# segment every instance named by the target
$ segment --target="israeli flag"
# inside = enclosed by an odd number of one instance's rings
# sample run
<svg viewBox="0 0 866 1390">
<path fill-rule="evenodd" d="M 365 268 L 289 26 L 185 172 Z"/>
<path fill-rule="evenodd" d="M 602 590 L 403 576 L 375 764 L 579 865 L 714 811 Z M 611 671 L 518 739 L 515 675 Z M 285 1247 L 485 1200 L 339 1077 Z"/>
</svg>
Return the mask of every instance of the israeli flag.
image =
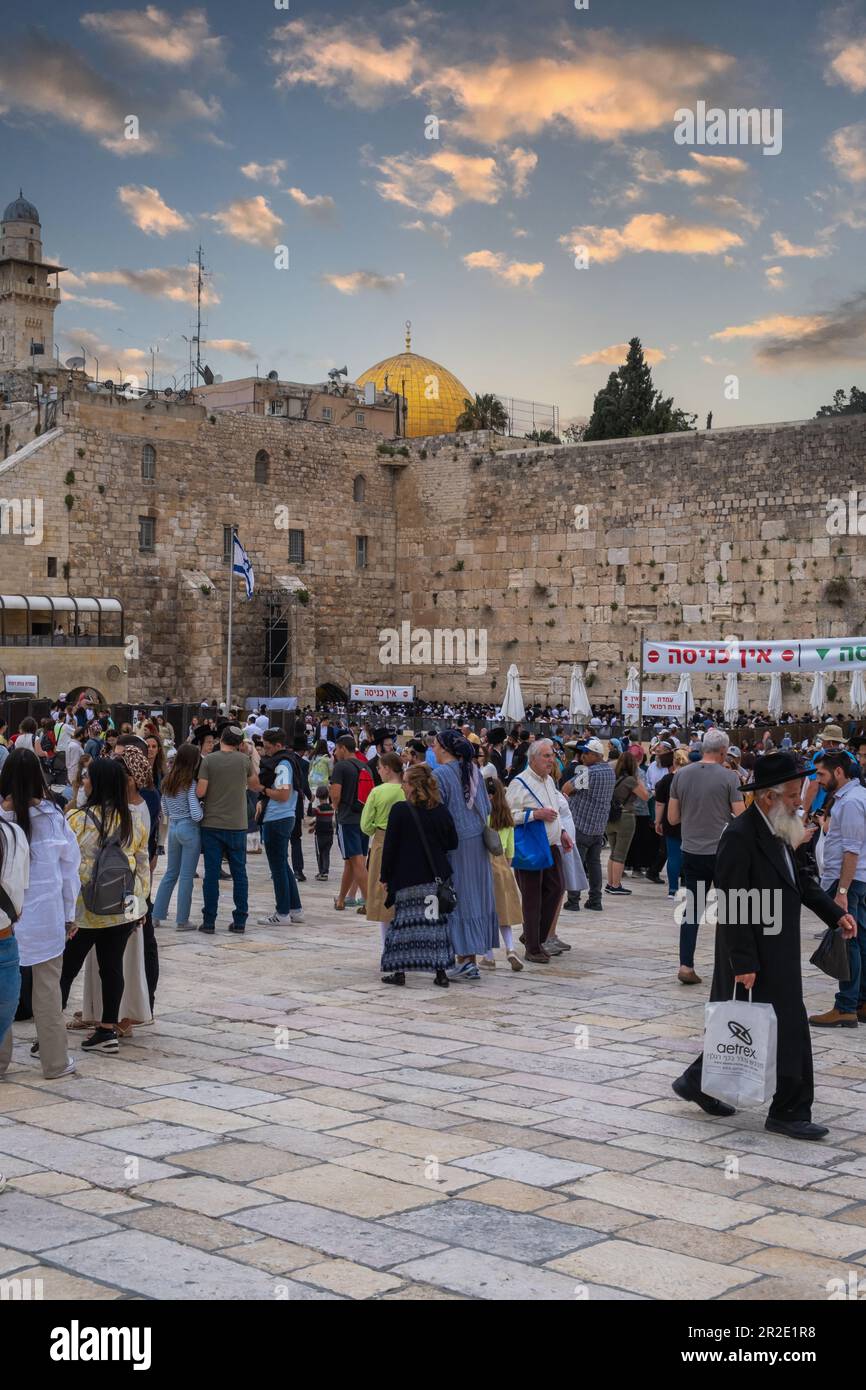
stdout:
<svg viewBox="0 0 866 1390">
<path fill-rule="evenodd" d="M 236 534 L 235 533 L 233 545 L 233 574 L 243 577 L 245 583 L 247 600 L 251 599 L 254 591 L 254 572 L 248 555 Z"/>
</svg>

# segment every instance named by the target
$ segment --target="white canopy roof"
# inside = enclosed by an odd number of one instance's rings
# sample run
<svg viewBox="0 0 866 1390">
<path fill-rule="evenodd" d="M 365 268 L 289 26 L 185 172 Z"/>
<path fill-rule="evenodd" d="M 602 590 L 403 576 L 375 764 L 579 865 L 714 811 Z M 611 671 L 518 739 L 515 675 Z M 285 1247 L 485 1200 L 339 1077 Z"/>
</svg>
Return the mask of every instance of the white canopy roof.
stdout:
<svg viewBox="0 0 866 1390">
<path fill-rule="evenodd" d="M 54 612 L 64 612 L 122 613 L 123 609 L 120 600 L 113 598 L 82 597 L 76 598 L 71 596 L 19 595 L 0 594 L 0 608 L 7 610 L 20 610 Z"/>
</svg>

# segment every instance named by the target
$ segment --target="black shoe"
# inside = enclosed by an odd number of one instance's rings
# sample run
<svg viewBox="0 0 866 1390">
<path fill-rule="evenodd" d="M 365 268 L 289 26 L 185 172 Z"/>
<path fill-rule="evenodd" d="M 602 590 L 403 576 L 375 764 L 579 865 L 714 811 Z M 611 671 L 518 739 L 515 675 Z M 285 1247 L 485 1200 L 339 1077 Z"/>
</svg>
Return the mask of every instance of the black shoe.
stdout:
<svg viewBox="0 0 866 1390">
<path fill-rule="evenodd" d="M 119 1043 L 116 1033 L 111 1029 L 97 1028 L 81 1045 L 83 1051 L 97 1051 L 115 1054 L 119 1052 Z"/>
<path fill-rule="evenodd" d="M 220 880 L 225 881 L 231 881 L 231 874 L 223 871 L 221 871 L 219 875 Z"/>
<path fill-rule="evenodd" d="M 38 1039 L 32 1043 L 30 1050 L 30 1056 L 37 1056 L 39 1053 L 39 1044 Z"/>
<path fill-rule="evenodd" d="M 306 877 L 303 871 L 295 871 L 295 877 L 297 882 L 307 882 Z"/>
<path fill-rule="evenodd" d="M 786 1121 L 768 1118 L 765 1122 L 765 1129 L 791 1138 L 801 1140 L 816 1141 L 824 1139 L 829 1133 L 829 1129 L 806 1120 Z"/>
<path fill-rule="evenodd" d="M 240 926 L 234 923 L 229 924 L 228 931 L 236 934 L 245 934 L 245 926 Z"/>
<path fill-rule="evenodd" d="M 707 1113 L 716 1117 L 725 1117 L 734 1115 L 736 1112 L 735 1108 L 690 1087 L 682 1076 L 672 1081 L 672 1089 L 679 1098 L 696 1104 Z"/>
<path fill-rule="evenodd" d="M 215 926 L 200 925 L 198 929 L 199 932 L 206 934 L 215 934 Z"/>
<path fill-rule="evenodd" d="M 578 897 L 573 899 L 569 898 L 563 906 L 563 911 L 575 912 L 580 911 L 580 901 Z"/>
<path fill-rule="evenodd" d="M 440 968 L 436 972 L 434 980 L 434 984 L 446 988 L 450 986 L 450 982 L 446 974 L 445 970 Z"/>
<path fill-rule="evenodd" d="M 385 975 L 381 977 L 382 983 L 404 986 L 406 982 L 404 972 L 399 971 L 389 975 Z"/>
<path fill-rule="evenodd" d="M 646 877 L 647 881 L 659 885 L 663 885 L 663 879 L 658 875 L 647 872 Z"/>
<path fill-rule="evenodd" d="M 601 903 L 597 903 L 587 902 L 584 910 L 599 911 L 599 912 L 603 911 L 603 907 Z"/>
</svg>

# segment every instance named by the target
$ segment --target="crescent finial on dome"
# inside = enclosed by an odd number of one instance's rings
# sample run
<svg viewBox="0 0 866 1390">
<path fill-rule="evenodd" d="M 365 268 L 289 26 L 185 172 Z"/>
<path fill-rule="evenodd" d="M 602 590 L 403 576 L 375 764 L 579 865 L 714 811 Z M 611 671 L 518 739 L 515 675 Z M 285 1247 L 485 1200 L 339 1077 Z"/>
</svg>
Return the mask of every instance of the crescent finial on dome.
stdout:
<svg viewBox="0 0 866 1390">
<path fill-rule="evenodd" d="M 405 341 L 406 352 L 411 351 L 411 320 L 407 319 L 405 325 L 406 332 Z"/>
</svg>

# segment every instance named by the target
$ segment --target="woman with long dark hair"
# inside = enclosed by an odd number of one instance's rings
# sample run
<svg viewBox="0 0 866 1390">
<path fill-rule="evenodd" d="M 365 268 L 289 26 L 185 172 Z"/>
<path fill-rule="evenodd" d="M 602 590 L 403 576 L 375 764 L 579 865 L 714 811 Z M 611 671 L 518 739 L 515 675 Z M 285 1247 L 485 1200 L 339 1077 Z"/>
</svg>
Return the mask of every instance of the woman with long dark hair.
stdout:
<svg viewBox="0 0 866 1390">
<path fill-rule="evenodd" d="M 89 764 L 83 775 L 84 805 L 67 813 L 81 853 L 79 873 L 82 885 L 90 884 L 99 851 L 116 838 L 136 879 L 129 900 L 122 911 L 104 914 L 89 911 L 79 896 L 76 914 L 76 929 L 66 942 L 61 979 L 61 991 L 64 1008 L 74 981 L 92 948 L 95 948 L 103 996 L 101 1019 L 94 1032 L 82 1043 L 82 1050 L 118 1053 L 118 1012 L 124 988 L 123 957 L 126 944 L 142 913 L 139 906 L 146 898 L 149 890 L 149 871 L 147 855 L 147 831 L 142 820 L 132 818 L 129 805 L 127 771 L 118 759 L 98 759 Z"/>
<path fill-rule="evenodd" d="M 158 889 L 152 913 L 155 928 L 164 925 L 173 891 L 177 885 L 177 930 L 184 931 L 196 929 L 190 921 L 194 877 L 201 850 L 200 822 L 204 813 L 195 791 L 201 759 L 197 745 L 186 743 L 181 745 L 163 784 L 163 801 L 168 817 L 169 825 L 166 870 Z"/>
<path fill-rule="evenodd" d="M 406 769 L 403 785 L 405 800 L 392 803 L 385 828 L 381 859 L 380 879 L 385 891 L 385 906 L 394 908 L 393 920 L 386 929 L 381 962 L 383 984 L 405 986 L 405 971 L 434 971 L 434 983 L 445 988 L 450 984 L 446 970 L 454 961 L 446 913 L 439 899 L 439 883 L 450 879 L 449 852 L 457 847 L 457 833 L 452 819 L 441 800 L 439 784 L 425 763 Z"/>
<path fill-rule="evenodd" d="M 21 914 L 30 871 L 30 848 L 23 829 L 10 820 L 0 819 L 0 1075 L 6 1070 L 11 1053 L 11 1027 L 18 1006 L 21 984 L 19 945 L 13 929 Z"/>
<path fill-rule="evenodd" d="M 68 1052 L 60 985 L 64 948 L 68 933 L 74 930 L 76 904 L 79 891 L 79 846 L 59 807 L 46 791 L 40 761 L 30 749 L 15 749 L 7 758 L 0 773 L 0 818 L 21 829 L 30 848 L 30 874 L 20 916 L 15 928 L 21 967 L 32 967 L 32 1010 L 38 1037 L 30 1052 L 39 1056 L 45 1078 L 53 1080 L 75 1071 L 75 1064 Z M 0 1072 L 4 1072 L 11 1056 L 12 1036 L 10 1029 L 5 1039 L 0 1038 Z"/>
<path fill-rule="evenodd" d="M 479 770 L 475 763 L 475 748 L 457 729 L 449 728 L 437 733 L 434 748 L 437 764 L 432 772 L 439 785 L 443 803 L 450 812 L 457 831 L 458 845 L 449 855 L 457 899 L 456 909 L 449 917 L 449 933 L 457 960 L 450 979 L 475 982 L 481 979 L 476 957 L 496 948 L 499 942 L 499 923 L 496 910 L 490 857 L 483 838 L 490 810 L 490 802 Z"/>
</svg>

